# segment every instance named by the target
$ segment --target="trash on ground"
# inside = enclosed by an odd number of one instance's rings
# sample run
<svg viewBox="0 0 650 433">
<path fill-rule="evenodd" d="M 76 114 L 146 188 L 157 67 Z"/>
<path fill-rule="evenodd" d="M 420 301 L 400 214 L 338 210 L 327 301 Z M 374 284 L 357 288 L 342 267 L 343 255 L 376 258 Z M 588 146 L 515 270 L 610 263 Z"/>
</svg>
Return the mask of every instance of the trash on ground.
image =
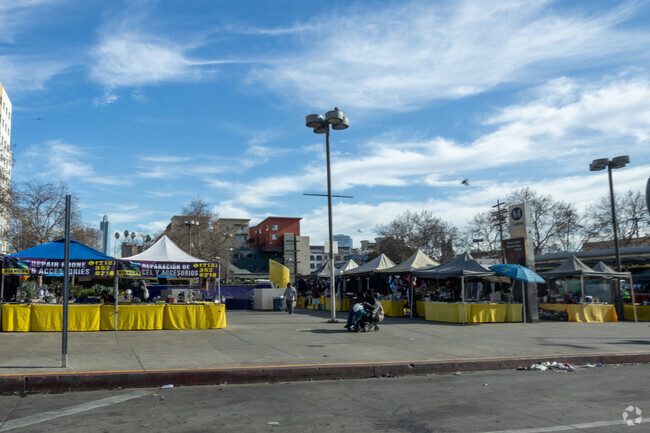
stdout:
<svg viewBox="0 0 650 433">
<path fill-rule="evenodd" d="M 273 427 L 280 426 L 280 423 L 275 421 L 271 422 L 269 422 L 267 423 Z"/>
<path fill-rule="evenodd" d="M 159 388 L 161 389 L 170 389 L 174 387 L 174 385 L 172 384 L 167 384 L 169 385 L 164 385 Z"/>
<path fill-rule="evenodd" d="M 560 371 L 566 371 L 571 372 L 577 370 L 574 366 L 568 363 L 559 363 L 555 361 L 551 362 L 545 360 L 544 362 L 533 364 L 529 367 L 518 367 L 517 370 L 545 371 L 547 370 Z"/>
</svg>

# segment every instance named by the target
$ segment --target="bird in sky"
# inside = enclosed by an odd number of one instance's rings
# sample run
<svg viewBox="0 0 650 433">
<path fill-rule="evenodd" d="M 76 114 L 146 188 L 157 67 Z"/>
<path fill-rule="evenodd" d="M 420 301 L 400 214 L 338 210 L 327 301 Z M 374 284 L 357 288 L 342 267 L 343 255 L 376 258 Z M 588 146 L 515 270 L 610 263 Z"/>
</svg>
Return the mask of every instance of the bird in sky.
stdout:
<svg viewBox="0 0 650 433">
<path fill-rule="evenodd" d="M 469 186 L 469 180 L 470 179 L 466 178 L 462 180 L 461 184 L 466 185 L 464 186 Z"/>
</svg>

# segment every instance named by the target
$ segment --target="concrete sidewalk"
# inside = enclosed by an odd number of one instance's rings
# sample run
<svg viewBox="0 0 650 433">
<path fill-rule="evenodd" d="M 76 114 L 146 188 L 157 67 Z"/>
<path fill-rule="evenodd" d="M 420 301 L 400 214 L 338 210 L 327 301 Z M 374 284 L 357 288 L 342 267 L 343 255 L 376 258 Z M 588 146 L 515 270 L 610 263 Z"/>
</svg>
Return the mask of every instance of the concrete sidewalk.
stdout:
<svg viewBox="0 0 650 433">
<path fill-rule="evenodd" d="M 4 393 L 147 386 L 299 380 L 367 377 L 422 373 L 487 370 L 527 366 L 540 360 L 555 360 L 576 364 L 650 362 L 650 331 L 648 322 L 600 323 L 576 323 L 558 322 L 456 325 L 428 322 L 421 319 L 387 318 L 381 323 L 379 332 L 351 333 L 343 329 L 347 313 L 338 313 L 339 324 L 329 324 L 330 312 L 298 309 L 293 315 L 282 312 L 264 312 L 237 310 L 227 312 L 227 328 L 218 330 L 87 332 L 68 333 L 68 368 L 61 368 L 61 333 L 0 333 L 0 392 Z"/>
</svg>

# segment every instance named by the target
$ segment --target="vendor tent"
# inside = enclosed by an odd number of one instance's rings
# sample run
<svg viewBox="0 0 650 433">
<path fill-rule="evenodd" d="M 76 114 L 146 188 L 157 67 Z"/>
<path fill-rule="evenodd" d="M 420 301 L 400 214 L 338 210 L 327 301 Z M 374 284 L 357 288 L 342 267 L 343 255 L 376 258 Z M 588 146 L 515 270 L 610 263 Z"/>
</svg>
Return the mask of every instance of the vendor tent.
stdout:
<svg viewBox="0 0 650 433">
<path fill-rule="evenodd" d="M 335 270 L 342 277 L 343 277 L 345 272 L 351 270 L 358 268 L 359 266 L 354 260 L 350 259 Z M 342 285 L 341 289 L 339 293 L 343 293 L 347 292 L 347 279 L 345 278 L 340 278 L 340 284 Z"/>
<path fill-rule="evenodd" d="M 630 272 L 620 272 L 616 271 L 601 261 L 600 261 L 594 266 L 594 270 L 603 274 L 603 278 L 620 279 L 625 279 L 629 280 L 630 284 L 631 297 L 633 313 L 635 318 L 635 323 L 637 320 L 637 315 L 633 281 L 632 276 Z"/>
<path fill-rule="evenodd" d="M 344 275 L 358 275 L 376 272 L 396 266 L 395 263 L 390 260 L 385 254 L 381 254 L 369 262 L 355 268 L 343 272 Z"/>
<path fill-rule="evenodd" d="M 137 261 L 166 262 L 179 262 L 183 263 L 204 262 L 204 260 L 194 257 L 184 251 L 175 244 L 170 238 L 165 235 L 163 235 L 159 240 L 146 250 L 139 254 L 122 258 L 122 260 Z"/>
<path fill-rule="evenodd" d="M 359 265 L 352 259 L 350 259 L 347 261 L 336 270 L 341 274 L 345 273 L 347 271 L 355 269 L 359 267 Z"/>
<path fill-rule="evenodd" d="M 380 270 L 377 272 L 386 273 L 393 273 L 395 274 L 411 272 L 413 270 L 431 267 L 435 266 L 439 266 L 441 264 L 428 257 L 425 253 L 418 249 L 415 253 L 403 262 L 397 265 L 390 268 Z"/>
<path fill-rule="evenodd" d="M 424 278 L 434 278 L 439 279 L 459 277 L 473 277 L 471 276 L 481 277 L 492 276 L 493 272 L 473 259 L 469 252 L 465 252 L 448 262 L 438 266 L 434 266 L 414 271 L 413 275 Z"/>
<path fill-rule="evenodd" d="M 380 273 L 394 274 L 409 273 L 414 270 L 441 265 L 429 257 L 419 249 L 416 252 L 403 262 L 391 268 L 379 270 Z M 414 295 L 413 290 L 413 278 L 409 278 L 409 284 L 408 299 L 409 305 L 413 305 L 413 299 Z M 413 315 L 413 308 L 409 308 L 409 313 L 411 319 Z"/>
<path fill-rule="evenodd" d="M 3 257 L 2 281 L 0 283 L 0 309 L 4 296 L 4 275 L 56 276 L 64 277 L 65 239 L 62 238 Z M 75 240 L 69 239 L 69 276 L 76 276 L 107 278 L 115 278 L 117 260 Z M 115 298 L 117 298 L 117 279 L 115 285 Z M 115 306 L 117 310 L 117 300 Z"/>
<path fill-rule="evenodd" d="M 620 272 L 616 271 L 601 261 L 599 261 L 593 268 L 593 270 L 603 274 L 604 277 L 615 278 L 628 278 L 629 280 L 631 274 L 628 272 Z"/>
<path fill-rule="evenodd" d="M 597 277 L 602 276 L 602 273 L 594 270 L 583 263 L 574 255 L 567 258 L 563 264 L 552 270 L 540 273 L 540 275 L 546 279 L 555 279 L 571 277 L 582 277 L 586 276 Z"/>
<path fill-rule="evenodd" d="M 307 278 L 313 279 L 314 278 L 330 278 L 331 274 L 330 262 L 329 260 L 323 264 L 312 272 L 304 277 Z"/>
<path fill-rule="evenodd" d="M 479 263 L 467 252 L 465 252 L 448 262 L 436 267 L 432 267 L 414 271 L 412 275 L 423 278 L 433 278 L 437 279 L 454 278 L 461 278 L 461 283 L 462 315 L 462 322 L 465 323 L 465 278 L 470 277 L 488 277 L 494 275 L 493 272 Z"/>
<path fill-rule="evenodd" d="M 191 279 L 196 278 L 217 279 L 217 296 L 221 301 L 220 272 L 220 262 L 208 262 L 188 254 L 181 249 L 165 234 L 153 245 L 141 253 L 133 256 L 122 258 L 118 263 L 118 276 L 122 277 L 149 278 L 168 278 Z"/>
<path fill-rule="evenodd" d="M 65 239 L 61 239 L 53 241 L 21 251 L 4 257 L 5 264 L 11 264 L 12 260 L 7 259 L 28 259 L 51 260 L 64 260 L 64 255 Z M 93 261 L 97 260 L 102 261 L 115 261 L 116 259 L 100 252 L 86 245 L 71 239 L 70 242 L 70 260 L 89 261 Z"/>
<path fill-rule="evenodd" d="M 605 273 L 597 271 L 589 267 L 579 260 L 575 255 L 571 255 L 563 264 L 552 270 L 540 273 L 541 276 L 548 280 L 572 278 L 579 278 L 580 282 L 581 298 L 582 312 L 585 317 L 585 305 L 584 278 L 586 277 L 601 278 L 612 278 L 612 276 L 607 276 Z"/>
</svg>

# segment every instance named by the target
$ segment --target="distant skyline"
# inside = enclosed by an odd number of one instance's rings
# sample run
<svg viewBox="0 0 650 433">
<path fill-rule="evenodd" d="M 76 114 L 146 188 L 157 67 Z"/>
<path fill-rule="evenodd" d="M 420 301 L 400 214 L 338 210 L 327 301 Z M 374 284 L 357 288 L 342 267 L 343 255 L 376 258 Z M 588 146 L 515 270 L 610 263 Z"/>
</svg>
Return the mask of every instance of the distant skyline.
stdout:
<svg viewBox="0 0 650 433">
<path fill-rule="evenodd" d="M 113 231 L 160 232 L 194 197 L 202 197 L 222 218 L 249 218 L 253 226 L 268 216 L 301 217 L 301 234 L 322 245 L 327 236 L 327 199 L 302 194 L 326 192 L 325 139 L 304 126 L 305 116 L 339 107 L 350 120 L 350 129 L 331 133 L 333 193 L 354 196 L 350 199 L 334 199 L 333 232 L 353 236 L 354 244 L 375 238 L 374 228 L 407 211 L 427 210 L 461 229 L 474 214 L 488 209 L 515 189 L 529 187 L 584 209 L 609 192 L 606 172 L 589 172 L 591 160 L 630 154 L 631 164 L 613 173 L 616 192 L 643 191 L 650 173 L 650 5 L 649 1 L 329 1 L 326 7 L 310 7 L 298 0 L 216 2 L 212 1 L 24 0 L 0 3 L 0 79 L 13 104 L 12 135 L 14 150 L 13 184 L 33 179 L 66 183 L 78 198 L 84 222 L 96 228 L 107 214 Z"/>
</svg>

